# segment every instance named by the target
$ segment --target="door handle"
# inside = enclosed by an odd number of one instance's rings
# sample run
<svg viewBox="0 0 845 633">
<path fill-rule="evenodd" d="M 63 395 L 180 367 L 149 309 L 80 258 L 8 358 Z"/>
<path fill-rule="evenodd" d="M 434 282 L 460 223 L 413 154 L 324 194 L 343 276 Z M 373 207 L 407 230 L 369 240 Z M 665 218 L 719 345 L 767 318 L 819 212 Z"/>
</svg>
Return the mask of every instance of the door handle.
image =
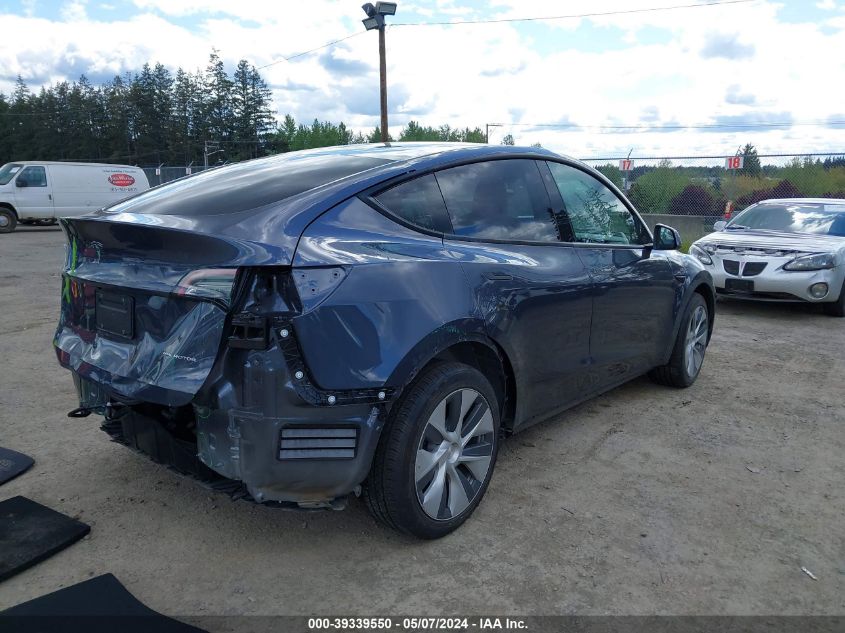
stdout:
<svg viewBox="0 0 845 633">
<path fill-rule="evenodd" d="M 687 275 L 682 273 L 678 273 L 674 274 L 674 279 L 679 283 L 683 283 L 687 280 Z"/>
<path fill-rule="evenodd" d="M 497 281 L 501 280 L 502 281 L 513 280 L 513 276 L 511 274 L 499 272 L 487 272 L 482 275 L 489 280 Z"/>
</svg>

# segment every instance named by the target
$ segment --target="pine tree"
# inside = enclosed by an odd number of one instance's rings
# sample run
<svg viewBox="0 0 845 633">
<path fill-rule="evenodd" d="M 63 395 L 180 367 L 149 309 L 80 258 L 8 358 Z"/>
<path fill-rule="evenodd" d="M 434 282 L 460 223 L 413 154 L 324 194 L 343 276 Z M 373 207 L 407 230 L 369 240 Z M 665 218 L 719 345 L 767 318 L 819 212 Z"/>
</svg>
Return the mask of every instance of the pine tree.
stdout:
<svg viewBox="0 0 845 633">
<path fill-rule="evenodd" d="M 233 124 L 233 141 L 236 146 L 233 150 L 236 159 L 253 157 L 263 155 L 269 132 L 272 130 L 274 121 L 270 108 L 271 92 L 254 67 L 250 66 L 246 60 L 241 60 L 238 64 L 234 76 L 232 98 Z"/>
<path fill-rule="evenodd" d="M 229 79 L 217 50 L 213 48 L 203 79 L 200 106 L 200 117 L 198 123 L 199 132 L 198 136 L 200 140 L 217 143 L 224 147 L 228 147 L 227 143 L 232 140 L 233 132 L 232 128 L 233 112 L 231 95 L 233 86 L 233 82 Z"/>
<path fill-rule="evenodd" d="M 762 171 L 761 164 L 755 146 L 749 143 L 744 148 L 742 154 L 744 158 L 744 164 L 740 173 L 756 178 L 761 176 Z"/>
<path fill-rule="evenodd" d="M 194 148 L 196 137 L 196 119 L 198 115 L 200 89 L 197 78 L 179 67 L 172 86 L 171 107 L 168 128 L 168 162 L 187 165 L 196 159 Z"/>
</svg>

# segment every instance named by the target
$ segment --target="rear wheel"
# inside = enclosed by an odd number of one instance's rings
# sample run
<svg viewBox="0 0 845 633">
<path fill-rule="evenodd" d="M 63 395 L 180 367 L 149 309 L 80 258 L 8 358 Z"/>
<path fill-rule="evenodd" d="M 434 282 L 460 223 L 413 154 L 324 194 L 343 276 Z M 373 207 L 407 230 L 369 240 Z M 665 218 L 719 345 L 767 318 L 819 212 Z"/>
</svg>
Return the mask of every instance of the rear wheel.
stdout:
<svg viewBox="0 0 845 633">
<path fill-rule="evenodd" d="M 699 293 L 694 293 L 690 300 L 681 323 L 669 363 L 663 366 L 655 368 L 649 373 L 649 377 L 656 383 L 681 388 L 688 387 L 694 383 L 702 367 L 708 342 L 710 317 L 705 300 Z"/>
<path fill-rule="evenodd" d="M 14 212 L 8 208 L 2 207 L 0 210 L 0 233 L 10 233 L 15 230 L 17 223 L 17 218 Z"/>
<path fill-rule="evenodd" d="M 823 304 L 826 313 L 832 316 L 841 317 L 845 317 L 845 282 L 844 282 L 837 301 Z"/>
<path fill-rule="evenodd" d="M 496 396 L 488 380 L 474 368 L 458 363 L 441 363 L 431 367 L 414 383 L 393 412 L 378 446 L 371 471 L 363 489 L 364 498 L 373 515 L 384 524 L 417 537 L 429 539 L 442 537 L 459 527 L 470 515 L 481 501 L 491 478 L 497 454 L 500 418 Z"/>
</svg>

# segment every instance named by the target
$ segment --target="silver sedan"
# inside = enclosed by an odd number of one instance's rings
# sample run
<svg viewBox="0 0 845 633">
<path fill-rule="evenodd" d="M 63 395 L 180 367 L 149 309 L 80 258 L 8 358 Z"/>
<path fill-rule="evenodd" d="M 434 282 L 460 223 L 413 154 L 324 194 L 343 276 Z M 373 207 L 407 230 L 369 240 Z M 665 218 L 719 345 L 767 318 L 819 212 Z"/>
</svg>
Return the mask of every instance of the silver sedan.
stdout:
<svg viewBox="0 0 845 633">
<path fill-rule="evenodd" d="M 835 316 L 845 316 L 845 199 L 782 199 L 762 201 L 747 208 L 728 222 L 720 221 L 713 226 L 716 231 L 694 242 L 689 252 L 700 260 L 712 274 L 717 293 L 738 298 L 762 300 L 823 303 L 826 311 Z"/>
</svg>

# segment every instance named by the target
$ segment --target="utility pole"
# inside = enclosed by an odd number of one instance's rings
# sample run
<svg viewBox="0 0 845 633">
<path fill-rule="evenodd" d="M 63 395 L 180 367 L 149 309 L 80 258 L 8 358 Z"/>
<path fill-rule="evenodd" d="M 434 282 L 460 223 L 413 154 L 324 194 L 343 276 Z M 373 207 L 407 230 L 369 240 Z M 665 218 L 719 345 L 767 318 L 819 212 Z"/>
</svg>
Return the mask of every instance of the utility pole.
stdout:
<svg viewBox="0 0 845 633">
<path fill-rule="evenodd" d="M 369 3 L 363 4 L 362 8 L 368 17 L 362 21 L 367 31 L 377 29 L 379 33 L 380 82 L 380 129 L 382 142 L 388 142 L 387 88 L 386 79 L 386 58 L 385 15 L 396 15 L 397 3 L 387 2 L 376 2 L 376 4 Z"/>
<path fill-rule="evenodd" d="M 490 127 L 502 127 L 502 124 L 488 123 L 486 124 L 485 125 L 486 129 L 485 130 L 485 143 L 489 145 L 489 131 Z"/>
<path fill-rule="evenodd" d="M 381 132 L 382 142 L 388 143 L 388 122 L 387 99 L 386 70 L 386 59 L 385 26 L 383 22 L 379 28 L 379 46 L 380 68 L 380 92 Z"/>
<path fill-rule="evenodd" d="M 207 139 L 204 143 L 204 169 L 207 170 L 209 163 L 209 156 L 210 156 L 223 151 L 217 148 L 219 147 L 217 142 L 209 142 Z"/>
</svg>

